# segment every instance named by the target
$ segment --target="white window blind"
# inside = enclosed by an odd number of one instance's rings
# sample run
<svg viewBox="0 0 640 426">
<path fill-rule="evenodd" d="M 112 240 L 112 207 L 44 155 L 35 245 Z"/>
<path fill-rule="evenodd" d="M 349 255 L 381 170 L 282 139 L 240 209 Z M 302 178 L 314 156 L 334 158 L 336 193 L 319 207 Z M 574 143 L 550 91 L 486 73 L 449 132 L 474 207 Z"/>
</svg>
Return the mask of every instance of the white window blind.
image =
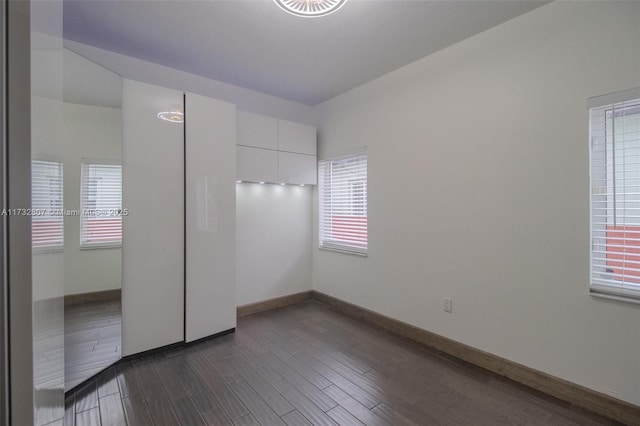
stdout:
<svg viewBox="0 0 640 426">
<path fill-rule="evenodd" d="M 81 247 L 104 247 L 121 245 L 122 233 L 122 165 L 89 163 L 83 162 L 81 176 L 81 224 L 80 241 Z"/>
<path fill-rule="evenodd" d="M 367 208 L 367 155 L 365 151 L 356 154 L 325 160 L 319 162 L 319 240 L 320 248 L 342 251 L 363 255 L 367 255 L 368 239 Z"/>
<path fill-rule="evenodd" d="M 63 205 L 63 164 L 58 162 L 40 161 L 33 160 L 32 165 L 32 209 L 31 213 L 32 223 L 32 247 L 36 249 L 54 249 L 63 247 L 64 239 L 64 217 L 62 213 Z"/>
<path fill-rule="evenodd" d="M 640 99 L 637 99 L 590 108 L 591 172 L 591 292 L 640 299 Z"/>
</svg>

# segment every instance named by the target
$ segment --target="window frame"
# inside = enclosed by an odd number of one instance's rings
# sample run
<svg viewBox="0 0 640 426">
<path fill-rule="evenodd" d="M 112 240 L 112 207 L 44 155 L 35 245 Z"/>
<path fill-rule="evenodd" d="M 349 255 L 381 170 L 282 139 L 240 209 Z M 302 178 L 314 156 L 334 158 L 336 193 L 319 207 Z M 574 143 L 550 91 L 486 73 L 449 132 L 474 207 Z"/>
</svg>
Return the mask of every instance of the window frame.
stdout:
<svg viewBox="0 0 640 426">
<path fill-rule="evenodd" d="M 610 110 L 614 129 L 616 117 L 615 110 L 621 108 L 629 108 L 640 104 L 640 88 L 634 88 L 629 90 L 591 98 L 588 102 L 589 124 L 589 259 L 589 292 L 591 296 L 605 298 L 634 303 L 640 303 L 640 284 L 622 280 L 607 279 L 594 276 L 598 274 L 594 269 L 594 263 L 601 263 L 603 259 L 605 268 L 609 265 L 609 238 L 622 238 L 620 237 L 609 237 L 609 232 L 621 232 L 616 230 L 618 214 L 617 210 L 618 196 L 614 186 L 613 194 L 609 196 L 609 190 L 611 186 L 608 167 L 609 161 L 616 163 L 616 157 L 609 158 L 609 141 L 607 129 L 607 115 Z M 602 196 L 602 188 L 605 188 L 605 211 L 606 219 L 594 220 L 595 203 L 603 200 L 594 201 L 595 197 Z M 604 150 L 604 165 L 598 165 L 594 159 L 596 147 L 602 148 L 604 143 Z M 638 248 L 622 242 L 623 265 L 626 260 L 626 248 Z M 600 180 L 604 180 L 603 184 L 594 184 L 594 174 L 600 174 Z M 632 226 L 638 227 L 640 232 L 640 225 L 630 225 L 622 222 L 623 233 L 627 232 L 625 228 Z M 613 229 L 609 230 L 609 216 L 614 215 Z M 596 226 L 604 226 L 604 235 L 594 236 L 595 231 L 602 234 L 603 229 L 595 230 Z M 604 258 L 601 252 L 599 259 L 595 259 L 595 252 L 604 250 Z M 628 173 L 640 173 L 640 165 Z M 593 119 L 598 113 L 603 117 L 597 122 Z M 624 172 L 623 179 L 633 179 Z M 613 154 L 615 147 L 615 138 L 611 148 Z M 623 202 L 627 202 L 624 198 L 626 192 L 622 192 Z M 598 128 L 598 124 L 602 125 L 602 129 Z M 615 274 L 612 268 L 611 275 Z M 601 168 L 596 171 L 597 166 Z"/>
<path fill-rule="evenodd" d="M 368 216 L 368 157 L 367 148 L 364 147 L 345 155 L 331 157 L 318 162 L 318 249 L 367 257 L 369 245 L 368 242 L 369 237 Z M 348 184 L 350 189 L 347 195 L 349 200 L 348 207 L 355 212 L 365 213 L 358 215 L 354 214 L 353 217 L 365 218 L 364 227 L 360 226 L 353 228 L 356 232 L 362 232 L 364 229 L 364 245 L 358 244 L 350 244 L 347 242 L 329 238 L 325 238 L 325 235 L 333 235 L 333 230 L 329 231 L 324 230 L 328 220 L 325 216 L 325 210 L 324 202 L 327 180 L 332 178 L 323 176 L 324 171 L 326 166 L 332 168 L 337 163 L 343 163 L 351 160 L 364 161 L 364 179 L 362 179 L 362 169 L 357 169 L 356 173 L 361 175 L 341 179 L 342 182 Z M 352 191 L 359 185 L 363 194 L 356 194 Z"/>
<path fill-rule="evenodd" d="M 80 168 L 80 200 L 79 243 L 79 249 L 84 250 L 118 248 L 122 248 L 122 223 L 124 214 L 121 214 L 124 210 L 122 206 L 122 162 L 114 160 L 90 159 L 82 158 Z M 83 231 L 89 216 L 85 215 L 85 210 L 88 209 L 85 205 L 86 201 L 85 194 L 87 190 L 85 186 L 85 166 L 89 167 L 94 166 L 116 166 L 120 168 L 120 216 L 114 216 L 120 218 L 120 239 L 117 241 L 103 241 L 93 242 L 84 240 L 85 233 Z"/>
</svg>

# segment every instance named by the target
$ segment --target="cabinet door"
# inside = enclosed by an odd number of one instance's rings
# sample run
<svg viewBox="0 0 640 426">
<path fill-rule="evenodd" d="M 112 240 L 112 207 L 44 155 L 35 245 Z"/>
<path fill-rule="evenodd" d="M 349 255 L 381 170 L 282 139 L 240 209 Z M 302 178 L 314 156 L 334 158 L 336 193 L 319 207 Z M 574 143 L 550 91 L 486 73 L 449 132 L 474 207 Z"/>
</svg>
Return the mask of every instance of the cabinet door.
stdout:
<svg viewBox="0 0 640 426">
<path fill-rule="evenodd" d="M 256 182 L 267 182 L 274 183 L 279 182 L 278 177 L 278 151 L 272 150 L 240 146 L 236 146 L 236 161 L 237 167 L 236 174 L 237 180 Z"/>
<path fill-rule="evenodd" d="M 123 207 L 128 208 L 128 216 L 123 217 L 122 302 L 122 355 L 126 356 L 182 341 L 184 337 L 184 208 L 184 157 L 183 124 L 164 121 L 157 118 L 157 113 L 164 110 L 170 105 L 183 105 L 183 93 L 177 91 L 128 80 L 123 80 Z"/>
<path fill-rule="evenodd" d="M 315 127 L 289 121 L 285 120 L 278 120 L 278 150 L 283 151 L 311 155 L 316 156 L 316 129 Z"/>
<path fill-rule="evenodd" d="M 250 113 L 239 111 L 237 113 L 237 137 L 236 144 L 239 145 L 277 150 L 278 144 L 278 124 L 277 119 Z"/>
<path fill-rule="evenodd" d="M 279 174 L 278 181 L 281 182 L 293 184 L 304 184 L 315 185 L 317 182 L 317 165 L 316 156 L 302 154 L 283 152 L 278 152 Z"/>
<path fill-rule="evenodd" d="M 186 220 L 185 317 L 185 341 L 189 342 L 234 328 L 236 324 L 235 281 L 235 186 L 235 160 L 236 148 L 235 105 L 198 95 L 187 93 L 185 99 L 186 130 L 185 152 L 186 182 Z"/>
</svg>

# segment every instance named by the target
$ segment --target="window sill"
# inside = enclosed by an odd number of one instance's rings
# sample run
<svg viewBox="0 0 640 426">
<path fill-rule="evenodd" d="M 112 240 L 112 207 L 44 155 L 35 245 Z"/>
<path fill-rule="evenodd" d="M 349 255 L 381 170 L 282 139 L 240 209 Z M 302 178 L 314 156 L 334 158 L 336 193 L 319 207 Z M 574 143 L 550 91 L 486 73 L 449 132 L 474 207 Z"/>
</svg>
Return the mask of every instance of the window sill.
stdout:
<svg viewBox="0 0 640 426">
<path fill-rule="evenodd" d="M 600 292 L 590 291 L 589 295 L 594 298 L 599 299 L 603 299 L 615 301 L 625 303 L 640 305 L 640 299 L 634 298 L 627 296 L 616 295 L 604 293 Z"/>
<path fill-rule="evenodd" d="M 60 252 L 60 253 L 64 251 L 64 247 L 62 246 L 58 246 L 54 247 L 33 247 L 32 250 L 32 254 L 34 255 L 39 254 L 56 253 Z"/>
<path fill-rule="evenodd" d="M 341 253 L 353 255 L 361 257 L 368 257 L 368 254 L 365 252 L 352 251 L 352 250 L 336 247 L 333 247 L 321 246 L 318 248 L 321 250 Z"/>
<path fill-rule="evenodd" d="M 102 244 L 90 244 L 80 245 L 80 250 L 88 250 L 107 249 L 122 248 L 122 244 L 120 243 L 104 243 Z"/>
</svg>

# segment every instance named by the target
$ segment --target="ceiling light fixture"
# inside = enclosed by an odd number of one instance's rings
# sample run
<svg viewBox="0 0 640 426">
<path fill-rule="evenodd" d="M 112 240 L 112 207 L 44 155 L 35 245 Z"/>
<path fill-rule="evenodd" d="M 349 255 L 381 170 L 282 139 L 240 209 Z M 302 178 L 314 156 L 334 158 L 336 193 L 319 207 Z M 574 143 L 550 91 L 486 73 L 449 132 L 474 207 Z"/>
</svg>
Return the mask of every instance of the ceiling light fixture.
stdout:
<svg viewBox="0 0 640 426">
<path fill-rule="evenodd" d="M 157 114 L 157 117 L 162 120 L 174 123 L 184 123 L 184 115 L 179 107 L 175 106 L 171 106 L 168 111 L 162 111 Z"/>
<path fill-rule="evenodd" d="M 317 17 L 329 15 L 342 7 L 346 2 L 346 0 L 274 0 L 279 7 L 285 11 L 296 16 L 305 17 Z"/>
</svg>

